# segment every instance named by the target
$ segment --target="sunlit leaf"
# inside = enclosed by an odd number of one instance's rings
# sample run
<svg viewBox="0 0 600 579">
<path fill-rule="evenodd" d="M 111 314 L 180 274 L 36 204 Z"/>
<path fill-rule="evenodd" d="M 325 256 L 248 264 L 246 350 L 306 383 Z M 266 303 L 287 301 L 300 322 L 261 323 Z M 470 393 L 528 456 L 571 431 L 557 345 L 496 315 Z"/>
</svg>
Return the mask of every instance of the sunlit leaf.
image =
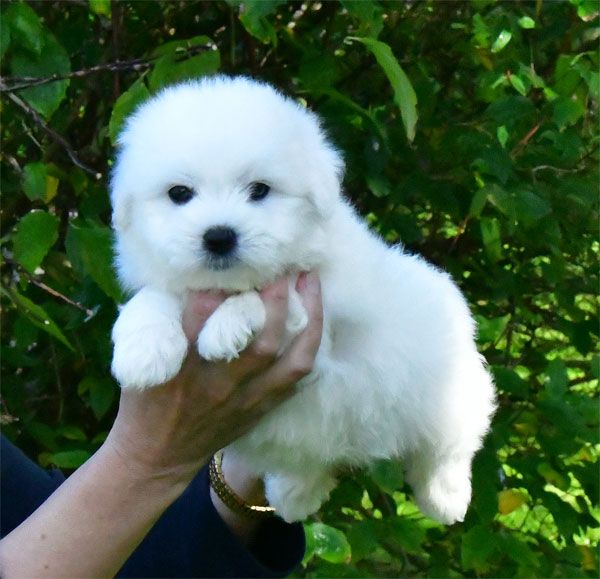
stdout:
<svg viewBox="0 0 600 579">
<path fill-rule="evenodd" d="M 491 53 L 497 53 L 503 50 L 507 45 L 510 41 L 512 37 L 512 33 L 508 30 L 502 30 L 496 39 L 493 43 L 491 47 Z"/>
<path fill-rule="evenodd" d="M 527 502 L 527 496 L 519 490 L 513 489 L 506 489 L 498 493 L 498 512 L 503 515 L 506 515 L 514 511 Z"/>
<path fill-rule="evenodd" d="M 306 533 L 314 546 L 314 551 L 317 556 L 326 561 L 333 563 L 340 563 L 349 562 L 351 555 L 351 548 L 346 537 L 342 531 L 328 525 L 321 523 L 314 523 L 305 526 Z"/>
<path fill-rule="evenodd" d="M 527 16 L 524 16 L 518 19 L 519 26 L 524 29 L 532 29 L 536 26 L 535 22 L 531 17 Z"/>
<path fill-rule="evenodd" d="M 97 15 L 104 16 L 110 19 L 111 15 L 111 4 L 110 0 L 88 0 L 91 11 Z"/>
</svg>

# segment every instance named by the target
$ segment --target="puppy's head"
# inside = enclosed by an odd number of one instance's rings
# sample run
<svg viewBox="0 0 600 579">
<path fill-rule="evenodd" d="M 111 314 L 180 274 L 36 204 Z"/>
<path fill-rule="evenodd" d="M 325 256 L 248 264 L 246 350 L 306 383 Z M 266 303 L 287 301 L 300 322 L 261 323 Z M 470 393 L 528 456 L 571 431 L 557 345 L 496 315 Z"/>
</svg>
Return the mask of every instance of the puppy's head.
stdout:
<svg viewBox="0 0 600 579">
<path fill-rule="evenodd" d="M 176 288 L 218 288 L 241 290 L 259 286 L 290 269 L 304 269 L 315 265 L 323 235 L 323 226 L 339 200 L 343 164 L 339 155 L 326 140 L 315 116 L 268 86 L 243 78 L 216 77 L 168 88 L 140 107 L 128 121 L 119 140 L 119 151 L 112 181 L 113 222 L 117 235 L 118 268 L 122 280 L 132 289 L 151 283 Z"/>
</svg>

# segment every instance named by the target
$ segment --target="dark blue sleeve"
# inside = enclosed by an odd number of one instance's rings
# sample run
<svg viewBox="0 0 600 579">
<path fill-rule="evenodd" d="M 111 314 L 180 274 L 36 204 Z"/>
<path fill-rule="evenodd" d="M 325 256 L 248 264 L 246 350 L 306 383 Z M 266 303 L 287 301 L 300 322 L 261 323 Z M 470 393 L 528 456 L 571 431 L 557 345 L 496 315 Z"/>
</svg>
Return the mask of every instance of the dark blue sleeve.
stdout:
<svg viewBox="0 0 600 579">
<path fill-rule="evenodd" d="M 57 470 L 49 471 L 44 470 L 28 458 L 4 436 L 0 436 L 0 537 L 4 537 L 34 512 L 65 479 L 61 472 Z"/>
<path fill-rule="evenodd" d="M 263 521 L 250 550 L 243 546 L 229 530 L 216 511 L 210 498 L 208 471 L 206 466 L 196 477 L 184 493 L 164 514 L 120 571 L 117 577 L 283 577 L 292 572 L 299 564 L 303 556 L 305 547 L 303 527 L 299 524 L 290 525 L 275 517 Z"/>
<path fill-rule="evenodd" d="M 118 577 L 285 577 L 299 564 L 305 550 L 304 533 L 300 524 L 288 525 L 276 517 L 263 522 L 251 546 L 247 548 L 231 533 L 216 511 L 210 498 L 207 468 L 203 468 L 180 498 L 169 507 L 118 573 Z M 0 450 L 0 518 L 1 536 L 5 536 L 31 514 L 65 479 L 59 471 L 47 472 L 34 463 L 2 436 Z"/>
</svg>

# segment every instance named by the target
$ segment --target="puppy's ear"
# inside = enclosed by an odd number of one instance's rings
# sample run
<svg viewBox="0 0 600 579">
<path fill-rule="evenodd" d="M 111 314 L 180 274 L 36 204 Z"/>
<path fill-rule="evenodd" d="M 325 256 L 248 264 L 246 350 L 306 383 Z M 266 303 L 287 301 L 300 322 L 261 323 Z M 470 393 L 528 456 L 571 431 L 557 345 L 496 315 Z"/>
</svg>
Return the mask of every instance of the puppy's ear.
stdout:
<svg viewBox="0 0 600 579">
<path fill-rule="evenodd" d="M 327 142 L 323 142 L 316 150 L 313 158 L 310 185 L 311 190 L 310 192 L 311 200 L 315 206 L 321 217 L 326 218 L 331 214 L 338 201 L 341 194 L 341 187 L 344 171 L 344 163 L 340 154 L 331 146 Z"/>
</svg>

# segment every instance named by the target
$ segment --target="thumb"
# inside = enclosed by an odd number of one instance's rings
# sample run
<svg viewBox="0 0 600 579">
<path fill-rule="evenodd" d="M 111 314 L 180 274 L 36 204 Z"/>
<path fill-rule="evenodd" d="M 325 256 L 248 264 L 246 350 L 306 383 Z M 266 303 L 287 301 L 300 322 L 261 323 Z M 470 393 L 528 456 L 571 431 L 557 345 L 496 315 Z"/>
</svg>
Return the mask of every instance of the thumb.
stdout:
<svg viewBox="0 0 600 579">
<path fill-rule="evenodd" d="M 187 339 L 191 342 L 195 341 L 200 331 L 207 320 L 218 307 L 228 297 L 224 292 L 206 291 L 200 292 L 192 292 L 188 295 L 187 302 L 182 315 L 182 326 Z"/>
</svg>

